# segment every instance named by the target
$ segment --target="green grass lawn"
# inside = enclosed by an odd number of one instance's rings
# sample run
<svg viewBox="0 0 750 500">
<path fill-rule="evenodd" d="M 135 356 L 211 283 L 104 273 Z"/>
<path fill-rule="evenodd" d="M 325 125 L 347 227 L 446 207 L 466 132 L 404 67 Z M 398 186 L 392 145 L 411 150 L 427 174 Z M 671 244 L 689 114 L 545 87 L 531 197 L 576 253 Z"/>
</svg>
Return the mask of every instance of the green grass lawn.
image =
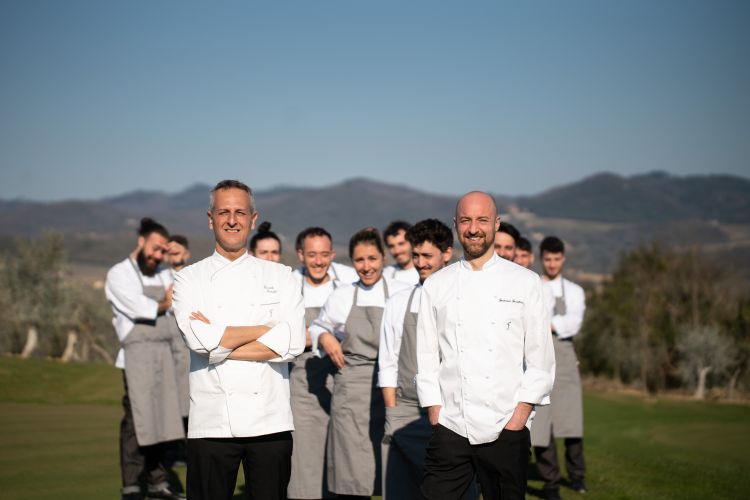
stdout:
<svg viewBox="0 0 750 500">
<path fill-rule="evenodd" d="M 119 496 L 118 429 L 121 412 L 122 380 L 120 371 L 105 365 L 64 365 L 49 361 L 0 358 L 0 497 L 6 500 L 25 499 L 113 499 Z M 636 396 L 608 393 L 588 393 L 585 397 L 586 429 L 585 449 L 588 471 L 587 480 L 590 491 L 585 497 L 591 499 L 648 498 L 745 498 L 748 488 L 742 481 L 742 471 L 750 468 L 746 451 L 750 446 L 750 406 L 668 400 L 646 400 Z M 567 498 L 585 498 L 564 489 L 561 494 Z M 184 469 L 177 468 L 177 479 L 184 483 Z M 541 482 L 530 481 L 531 488 L 541 488 Z"/>
</svg>

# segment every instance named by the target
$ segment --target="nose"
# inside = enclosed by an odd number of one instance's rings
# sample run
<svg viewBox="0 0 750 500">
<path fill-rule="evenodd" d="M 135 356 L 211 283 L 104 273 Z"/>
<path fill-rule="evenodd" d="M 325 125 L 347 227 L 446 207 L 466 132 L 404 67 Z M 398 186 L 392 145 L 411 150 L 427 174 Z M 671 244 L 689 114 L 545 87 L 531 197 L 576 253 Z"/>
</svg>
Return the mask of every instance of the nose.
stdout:
<svg viewBox="0 0 750 500">
<path fill-rule="evenodd" d="M 237 221 L 236 214 L 232 212 L 230 212 L 227 222 L 230 226 L 231 226 L 235 225 Z"/>
</svg>

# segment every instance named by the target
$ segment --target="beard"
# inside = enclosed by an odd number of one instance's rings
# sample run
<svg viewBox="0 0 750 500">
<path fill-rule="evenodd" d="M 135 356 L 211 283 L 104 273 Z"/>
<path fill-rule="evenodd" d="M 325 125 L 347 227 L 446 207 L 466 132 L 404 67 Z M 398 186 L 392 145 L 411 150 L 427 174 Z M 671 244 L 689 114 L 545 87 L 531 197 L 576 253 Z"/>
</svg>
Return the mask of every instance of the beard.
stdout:
<svg viewBox="0 0 750 500">
<path fill-rule="evenodd" d="M 480 234 L 465 235 L 467 234 L 462 235 L 461 242 L 464 252 L 465 258 L 469 259 L 469 260 L 480 257 L 486 253 L 490 248 L 494 246 L 494 235 L 490 240 L 485 233 L 478 233 Z M 476 242 L 469 241 L 469 236 L 481 236 L 480 240 Z"/>
<path fill-rule="evenodd" d="M 150 277 L 154 276 L 159 263 L 153 259 L 149 259 L 145 254 L 143 250 L 140 250 L 136 257 L 137 264 L 142 274 Z"/>
</svg>

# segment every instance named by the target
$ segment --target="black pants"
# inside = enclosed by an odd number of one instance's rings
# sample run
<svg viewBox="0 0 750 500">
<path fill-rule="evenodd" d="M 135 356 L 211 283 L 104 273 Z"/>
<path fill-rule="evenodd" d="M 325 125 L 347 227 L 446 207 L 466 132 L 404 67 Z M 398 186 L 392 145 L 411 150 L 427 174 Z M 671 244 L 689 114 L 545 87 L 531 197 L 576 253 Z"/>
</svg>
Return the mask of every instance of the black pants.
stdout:
<svg viewBox="0 0 750 500">
<path fill-rule="evenodd" d="M 238 438 L 210 438 L 188 439 L 187 462 L 187 497 L 191 500 L 230 500 L 233 496 L 240 464 L 242 462 L 247 492 L 250 499 L 285 500 L 291 472 L 292 437 L 290 431 L 256 437 Z"/>
<path fill-rule="evenodd" d="M 127 382 L 123 373 L 125 392 L 122 402 L 124 413 L 120 426 L 120 462 L 123 493 L 136 493 L 141 491 L 141 478 L 145 475 L 146 482 L 153 489 L 158 489 L 169 485 L 167 473 L 162 463 L 163 453 L 163 448 L 161 444 L 143 447 L 138 445 L 128 391 Z"/>
<path fill-rule="evenodd" d="M 429 442 L 425 462 L 425 473 L 422 485 L 422 493 L 427 500 L 457 500 L 462 498 L 477 474 L 484 500 L 493 500 L 524 499 L 527 476 L 527 466 L 530 456 L 530 434 L 527 428 L 517 431 L 503 430 L 497 440 L 491 443 L 471 445 L 467 439 L 438 424 Z"/>
<path fill-rule="evenodd" d="M 534 447 L 534 451 L 537 464 L 537 468 L 542 478 L 545 482 L 544 489 L 556 489 L 560 487 L 561 477 L 557 454 L 557 448 L 554 435 L 550 436 L 550 444 L 546 447 Z M 564 438 L 566 469 L 570 482 L 583 481 L 585 473 L 585 463 L 584 459 L 582 438 Z"/>
</svg>

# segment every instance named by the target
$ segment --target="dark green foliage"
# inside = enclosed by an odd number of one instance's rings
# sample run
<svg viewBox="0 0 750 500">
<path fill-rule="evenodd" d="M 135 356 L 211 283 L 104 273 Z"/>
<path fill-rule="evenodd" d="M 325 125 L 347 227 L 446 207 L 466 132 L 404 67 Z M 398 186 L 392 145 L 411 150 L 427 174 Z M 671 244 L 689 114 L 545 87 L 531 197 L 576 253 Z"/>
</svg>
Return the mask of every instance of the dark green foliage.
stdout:
<svg viewBox="0 0 750 500">
<path fill-rule="evenodd" d="M 685 386 L 692 387 L 695 377 L 685 374 L 702 363 L 699 359 L 713 359 L 715 364 L 710 371 L 710 380 L 715 384 L 725 382 L 734 373 L 736 383 L 747 368 L 747 317 L 742 307 L 748 300 L 737 293 L 726 273 L 696 249 L 679 252 L 652 243 L 622 255 L 617 269 L 600 290 L 591 294 L 585 321 L 578 345 L 584 371 L 614 378 L 625 383 L 636 383 L 652 392 Z M 721 337 L 705 343 L 685 338 L 698 332 L 710 333 Z M 696 353 L 698 346 L 717 348 L 715 353 Z M 727 345 L 732 345 L 730 360 L 724 352 Z"/>
</svg>

